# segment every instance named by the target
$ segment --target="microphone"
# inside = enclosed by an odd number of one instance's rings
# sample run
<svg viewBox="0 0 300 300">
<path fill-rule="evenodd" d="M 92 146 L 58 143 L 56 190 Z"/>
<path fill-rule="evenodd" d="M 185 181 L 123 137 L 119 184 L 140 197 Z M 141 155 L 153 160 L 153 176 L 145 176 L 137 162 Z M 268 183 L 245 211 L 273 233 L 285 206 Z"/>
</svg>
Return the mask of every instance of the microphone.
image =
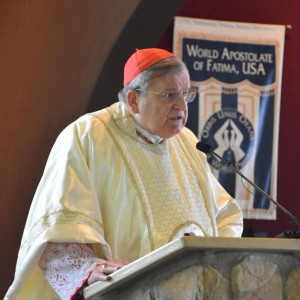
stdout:
<svg viewBox="0 0 300 300">
<path fill-rule="evenodd" d="M 294 215 L 277 202 L 269 195 L 263 190 L 241 173 L 230 161 L 226 160 L 213 151 L 210 145 L 203 142 L 199 142 L 196 144 L 196 148 L 200 151 L 206 154 L 210 154 L 215 157 L 216 157 L 228 167 L 230 167 L 234 172 L 238 174 L 251 185 L 270 200 L 270 201 L 284 213 L 292 219 L 296 225 L 300 228 L 300 222 Z M 279 237 L 296 238 L 300 238 L 300 229 L 299 230 L 293 231 L 288 230 L 277 236 Z"/>
</svg>

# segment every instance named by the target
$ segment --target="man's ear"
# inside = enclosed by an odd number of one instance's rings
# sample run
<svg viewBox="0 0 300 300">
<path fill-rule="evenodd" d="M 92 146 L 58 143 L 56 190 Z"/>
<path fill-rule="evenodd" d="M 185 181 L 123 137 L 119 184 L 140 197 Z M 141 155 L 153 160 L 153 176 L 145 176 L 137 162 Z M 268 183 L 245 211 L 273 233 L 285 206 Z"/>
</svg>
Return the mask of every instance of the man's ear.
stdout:
<svg viewBox="0 0 300 300">
<path fill-rule="evenodd" d="M 129 109 L 132 114 L 137 114 L 139 112 L 138 103 L 138 96 L 136 91 L 132 89 L 131 89 L 127 92 L 126 97 L 127 105 Z"/>
</svg>

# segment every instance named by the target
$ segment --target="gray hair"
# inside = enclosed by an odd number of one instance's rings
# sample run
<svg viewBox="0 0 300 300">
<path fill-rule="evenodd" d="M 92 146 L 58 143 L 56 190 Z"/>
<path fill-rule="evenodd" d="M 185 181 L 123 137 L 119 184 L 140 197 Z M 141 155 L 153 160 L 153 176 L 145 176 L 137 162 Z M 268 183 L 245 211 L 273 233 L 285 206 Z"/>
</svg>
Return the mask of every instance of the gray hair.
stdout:
<svg viewBox="0 0 300 300">
<path fill-rule="evenodd" d="M 125 103 L 127 106 L 126 99 L 126 95 L 129 90 L 134 89 L 147 89 L 151 86 L 152 80 L 158 77 L 165 75 L 180 74 L 184 72 L 188 72 L 186 65 L 180 60 L 175 57 L 171 57 L 162 60 L 155 64 L 149 67 L 133 79 L 130 83 L 123 87 L 118 94 L 119 101 Z"/>
</svg>

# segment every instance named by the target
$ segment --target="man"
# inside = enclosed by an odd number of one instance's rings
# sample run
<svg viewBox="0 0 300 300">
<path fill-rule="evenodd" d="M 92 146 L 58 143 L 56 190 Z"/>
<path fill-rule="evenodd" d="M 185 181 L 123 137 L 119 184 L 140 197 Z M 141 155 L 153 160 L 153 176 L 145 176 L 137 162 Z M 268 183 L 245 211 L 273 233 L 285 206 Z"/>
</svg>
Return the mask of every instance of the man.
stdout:
<svg viewBox="0 0 300 300">
<path fill-rule="evenodd" d="M 146 254 L 187 233 L 199 236 L 215 236 L 240 237 L 242 232 L 242 213 L 236 201 L 229 196 L 211 173 L 204 154 L 196 150 L 197 137 L 185 127 L 188 115 L 188 103 L 195 99 L 195 92 L 190 91 L 190 80 L 186 66 L 171 53 L 162 49 L 151 48 L 136 51 L 128 60 L 124 69 L 124 87 L 119 94 L 119 102 L 103 110 L 85 115 L 67 127 L 59 136 L 51 152 L 42 178 L 31 206 L 20 249 L 15 279 L 5 299 L 54 299 L 58 296 L 62 299 L 70 299 L 76 296 L 86 282 L 90 284 L 98 280 L 109 280 L 109 274 L 126 264 Z"/>
</svg>

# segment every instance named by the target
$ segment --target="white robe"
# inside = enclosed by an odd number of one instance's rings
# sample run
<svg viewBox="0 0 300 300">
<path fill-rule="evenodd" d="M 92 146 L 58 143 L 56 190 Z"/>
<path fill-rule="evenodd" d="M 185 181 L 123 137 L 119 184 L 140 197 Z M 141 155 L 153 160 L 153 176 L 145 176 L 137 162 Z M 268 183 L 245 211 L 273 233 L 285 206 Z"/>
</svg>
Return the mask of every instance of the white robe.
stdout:
<svg viewBox="0 0 300 300">
<path fill-rule="evenodd" d="M 115 258 L 132 261 L 154 250 L 187 232 L 192 232 L 199 236 L 215 236 L 240 237 L 242 232 L 242 213 L 236 201 L 227 194 L 210 171 L 205 155 L 196 149 L 197 137 L 186 127 L 178 134 L 160 144 L 147 144 L 137 138 L 134 120 L 122 103 L 115 103 L 111 107 L 94 113 L 86 114 L 70 125 L 60 134 L 52 149 L 43 175 L 33 200 L 21 242 L 14 282 L 7 293 L 5 299 L 55 299 L 55 295 L 38 266 L 38 262 L 48 241 L 63 242 L 90 243 L 98 256 L 107 259 Z"/>
</svg>

